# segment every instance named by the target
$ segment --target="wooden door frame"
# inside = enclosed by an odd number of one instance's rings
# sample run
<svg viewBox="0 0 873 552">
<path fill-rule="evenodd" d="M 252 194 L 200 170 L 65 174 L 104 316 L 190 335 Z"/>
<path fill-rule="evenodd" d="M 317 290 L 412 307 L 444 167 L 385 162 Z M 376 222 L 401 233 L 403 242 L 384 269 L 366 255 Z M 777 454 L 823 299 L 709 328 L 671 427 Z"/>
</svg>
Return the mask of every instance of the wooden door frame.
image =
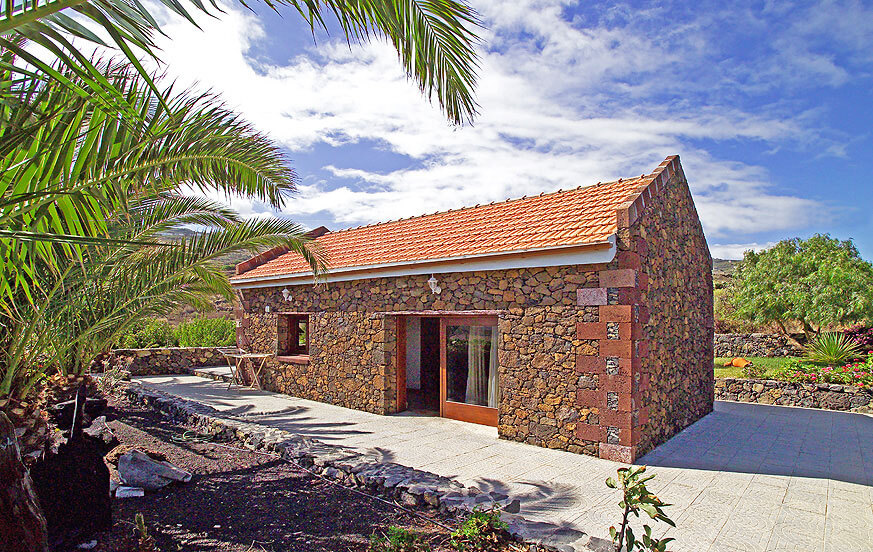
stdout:
<svg viewBox="0 0 873 552">
<path fill-rule="evenodd" d="M 498 409 L 489 407 L 459 403 L 447 400 L 447 342 L 446 327 L 450 325 L 483 326 L 491 326 L 498 328 L 498 316 L 484 315 L 462 315 L 458 316 L 439 316 L 440 324 L 440 416 L 452 419 L 497 427 L 499 415 Z"/>
<path fill-rule="evenodd" d="M 395 316 L 396 334 L 396 402 L 397 406 L 396 411 L 401 412 L 407 410 L 407 387 L 406 346 L 406 332 L 407 316 Z"/>
</svg>

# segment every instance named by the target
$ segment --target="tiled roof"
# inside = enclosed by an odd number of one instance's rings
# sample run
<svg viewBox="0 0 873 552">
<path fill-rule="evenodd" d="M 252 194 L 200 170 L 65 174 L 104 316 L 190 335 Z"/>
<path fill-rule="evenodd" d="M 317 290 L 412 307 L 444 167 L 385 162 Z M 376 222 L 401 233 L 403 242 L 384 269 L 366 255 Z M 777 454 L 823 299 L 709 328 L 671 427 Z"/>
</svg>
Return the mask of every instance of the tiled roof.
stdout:
<svg viewBox="0 0 873 552">
<path fill-rule="evenodd" d="M 334 269 L 393 264 L 566 246 L 602 243 L 617 230 L 616 210 L 633 198 L 652 180 L 654 174 L 535 196 L 482 205 L 326 233 L 316 238 L 321 250 L 326 256 L 329 269 Z M 267 253 L 240 265 L 232 280 L 288 275 L 309 272 L 309 267 L 300 256 L 290 251 L 274 256 Z"/>
</svg>

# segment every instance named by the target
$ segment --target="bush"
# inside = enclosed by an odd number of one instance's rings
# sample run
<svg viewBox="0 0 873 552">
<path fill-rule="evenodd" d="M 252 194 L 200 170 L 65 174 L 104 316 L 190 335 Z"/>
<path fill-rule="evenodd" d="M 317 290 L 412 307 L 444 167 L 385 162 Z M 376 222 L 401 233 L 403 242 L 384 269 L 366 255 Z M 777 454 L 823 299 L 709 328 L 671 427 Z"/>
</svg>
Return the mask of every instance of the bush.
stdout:
<svg viewBox="0 0 873 552">
<path fill-rule="evenodd" d="M 167 321 L 163 320 L 150 319 L 136 323 L 120 340 L 120 346 L 123 348 L 133 349 L 140 348 L 173 347 L 178 345 L 178 343 L 174 329 Z"/>
<path fill-rule="evenodd" d="M 223 318 L 207 319 L 203 318 L 190 322 L 180 324 L 176 330 L 179 346 L 184 347 L 221 347 L 232 346 L 236 344 L 235 325 L 233 321 Z"/>
<path fill-rule="evenodd" d="M 827 364 L 842 364 L 846 362 L 860 357 L 862 353 L 861 348 L 854 342 L 844 334 L 836 332 L 827 332 L 817 335 L 806 347 L 805 356 L 810 360 Z"/>
<path fill-rule="evenodd" d="M 846 337 L 858 344 L 862 351 L 869 354 L 873 353 L 873 326 L 859 324 L 847 329 L 842 332 Z"/>
<path fill-rule="evenodd" d="M 510 538 L 507 528 L 507 524 L 501 520 L 499 509 L 483 510 L 476 508 L 458 529 L 451 534 L 450 545 L 455 549 L 461 551 L 473 550 L 478 551 L 497 549 L 497 547 L 508 542 Z"/>
<path fill-rule="evenodd" d="M 809 383 L 832 383 L 862 387 L 873 388 L 873 355 L 869 355 L 864 362 L 849 363 L 842 366 L 833 366 L 796 359 L 790 361 L 775 374 L 775 379 L 792 382 Z"/>
<path fill-rule="evenodd" d="M 751 363 L 742 368 L 743 377 L 748 378 L 757 379 L 763 377 L 767 371 L 765 367 Z"/>
</svg>

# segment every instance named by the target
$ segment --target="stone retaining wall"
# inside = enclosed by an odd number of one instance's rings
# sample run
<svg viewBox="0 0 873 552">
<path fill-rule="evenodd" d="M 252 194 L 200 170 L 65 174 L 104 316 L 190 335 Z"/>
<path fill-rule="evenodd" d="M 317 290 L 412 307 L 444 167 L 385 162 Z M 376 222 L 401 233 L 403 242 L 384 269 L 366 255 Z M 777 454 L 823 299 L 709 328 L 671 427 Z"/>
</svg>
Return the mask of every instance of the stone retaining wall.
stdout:
<svg viewBox="0 0 873 552">
<path fill-rule="evenodd" d="M 715 380 L 715 399 L 752 403 L 827 409 L 831 410 L 873 412 L 873 391 L 852 386 L 823 383 L 798 383 L 770 380 L 725 378 Z"/>
<path fill-rule="evenodd" d="M 217 366 L 225 364 L 225 358 L 213 347 L 173 347 L 169 348 L 117 349 L 111 351 L 108 362 L 110 366 L 116 366 L 120 363 L 134 375 L 156 375 L 186 373 L 189 368 L 196 366 Z"/>
<path fill-rule="evenodd" d="M 750 334 L 716 334 L 714 338 L 714 352 L 716 357 L 735 357 L 744 356 L 767 357 L 778 357 L 799 356 L 803 352 L 790 342 L 787 337 L 777 334 L 754 333 Z"/>
</svg>

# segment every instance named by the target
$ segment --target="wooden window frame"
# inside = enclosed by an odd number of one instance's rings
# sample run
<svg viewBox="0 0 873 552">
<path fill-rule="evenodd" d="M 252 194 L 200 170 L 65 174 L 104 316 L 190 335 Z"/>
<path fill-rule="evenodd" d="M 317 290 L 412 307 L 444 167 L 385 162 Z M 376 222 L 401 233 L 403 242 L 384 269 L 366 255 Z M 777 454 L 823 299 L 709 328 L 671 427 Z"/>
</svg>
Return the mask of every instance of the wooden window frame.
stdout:
<svg viewBox="0 0 873 552">
<path fill-rule="evenodd" d="M 284 357 L 308 357 L 310 345 L 311 325 L 309 314 L 285 313 L 280 313 L 278 317 L 288 324 L 288 337 L 285 351 L 281 349 L 277 351 L 277 356 Z M 299 346 L 300 338 L 300 322 L 305 322 L 305 335 L 306 341 L 304 346 Z"/>
</svg>

